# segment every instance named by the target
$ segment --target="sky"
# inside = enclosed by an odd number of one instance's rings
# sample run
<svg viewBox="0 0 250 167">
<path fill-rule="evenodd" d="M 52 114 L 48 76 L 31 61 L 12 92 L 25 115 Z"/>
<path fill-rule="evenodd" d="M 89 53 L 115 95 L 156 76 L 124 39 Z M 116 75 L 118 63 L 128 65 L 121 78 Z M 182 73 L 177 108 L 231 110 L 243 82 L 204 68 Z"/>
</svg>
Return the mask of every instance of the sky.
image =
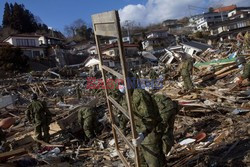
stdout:
<svg viewBox="0 0 250 167">
<path fill-rule="evenodd" d="M 119 10 L 119 14 L 121 19 L 121 22 L 125 22 L 126 20 L 133 21 L 140 24 L 144 26 L 150 24 L 158 23 L 163 21 L 167 19 L 179 18 L 196 14 L 204 12 L 208 7 L 213 6 L 218 6 L 235 4 L 239 6 L 250 6 L 250 0 L 0 0 L 0 22 L 2 22 L 2 18 L 4 6 L 5 2 L 13 3 L 17 2 L 25 5 L 26 9 L 30 10 L 35 16 L 39 16 L 42 21 L 50 27 L 63 32 L 65 26 L 80 18 L 85 21 L 87 25 L 91 26 L 91 15 L 112 10 Z M 194 10 L 187 6 L 191 6 L 202 7 Z"/>
</svg>

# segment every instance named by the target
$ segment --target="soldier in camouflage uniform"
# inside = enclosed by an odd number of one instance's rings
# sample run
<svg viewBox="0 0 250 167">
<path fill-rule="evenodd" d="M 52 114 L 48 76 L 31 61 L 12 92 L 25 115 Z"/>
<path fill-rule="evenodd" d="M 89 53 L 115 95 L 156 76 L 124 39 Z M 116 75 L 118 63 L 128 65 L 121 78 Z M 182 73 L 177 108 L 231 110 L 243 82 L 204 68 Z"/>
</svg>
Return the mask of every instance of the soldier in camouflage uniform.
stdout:
<svg viewBox="0 0 250 167">
<path fill-rule="evenodd" d="M 191 57 L 187 57 L 186 55 L 184 56 L 183 57 L 183 61 L 181 65 L 181 73 L 180 71 L 183 80 L 184 82 L 184 88 L 186 91 L 190 91 L 193 90 L 193 84 L 191 78 L 193 66 L 193 59 Z"/>
<path fill-rule="evenodd" d="M 244 36 L 244 41 L 243 42 L 245 50 L 246 49 L 250 49 L 250 36 L 249 32 L 246 32 Z"/>
<path fill-rule="evenodd" d="M 250 75 L 250 62 L 247 63 L 244 57 L 239 57 L 236 59 L 236 63 L 238 66 L 242 66 L 243 68 L 243 73 L 239 78 L 238 82 L 237 80 L 238 85 L 241 85 L 244 80 L 248 80 L 247 84 L 249 85 Z"/>
<path fill-rule="evenodd" d="M 44 140 L 45 142 L 49 142 L 50 137 L 49 132 L 49 127 L 51 120 L 51 114 L 46 105 L 45 101 L 39 101 L 37 96 L 38 95 L 34 94 L 32 96 L 32 101 L 25 113 L 26 113 L 26 116 L 29 122 L 33 124 L 35 127 L 35 133 L 36 139 L 40 140 Z M 43 136 L 42 134 L 43 132 Z"/>
<path fill-rule="evenodd" d="M 162 148 L 162 133 L 161 128 L 159 123 L 162 121 L 161 117 L 160 117 L 158 109 L 153 100 L 151 96 L 145 90 L 139 89 L 135 89 L 132 96 L 132 103 L 133 109 L 135 116 L 135 121 L 136 131 L 139 132 L 139 137 L 143 135 L 144 140 L 142 142 L 140 147 L 141 153 L 140 159 L 141 163 L 141 166 L 156 167 L 161 167 L 165 165 L 165 157 Z"/>
<path fill-rule="evenodd" d="M 153 96 L 155 101 L 156 101 L 162 120 L 163 136 L 162 135 L 163 146 L 163 150 L 165 154 L 168 154 L 174 144 L 174 136 L 173 134 L 175 117 L 179 110 L 178 105 L 178 103 L 173 101 L 168 97 L 165 95 L 157 93 Z"/>
<path fill-rule="evenodd" d="M 94 131 L 95 127 L 96 119 L 95 107 L 85 107 L 81 108 L 78 112 L 78 122 L 83 129 L 84 131 L 85 137 L 85 141 L 89 141 L 94 138 L 95 134 Z"/>
<path fill-rule="evenodd" d="M 79 101 L 81 98 L 81 96 L 82 92 L 80 88 L 80 84 L 77 84 L 76 89 L 76 94 Z"/>
<path fill-rule="evenodd" d="M 137 139 L 133 139 L 133 143 L 135 146 L 139 146 L 140 152 L 140 163 L 142 167 L 161 167 L 165 165 L 165 159 L 164 154 L 162 148 L 162 132 L 160 127 L 159 124 L 162 120 L 159 113 L 157 105 L 155 104 L 153 99 L 150 95 L 149 93 L 142 89 L 134 89 L 130 88 L 128 92 L 132 95 L 131 97 L 132 103 L 132 107 L 134 114 L 134 118 L 136 130 L 138 133 L 138 137 Z M 123 88 L 119 88 L 122 93 L 125 90 L 121 90 Z"/>
</svg>

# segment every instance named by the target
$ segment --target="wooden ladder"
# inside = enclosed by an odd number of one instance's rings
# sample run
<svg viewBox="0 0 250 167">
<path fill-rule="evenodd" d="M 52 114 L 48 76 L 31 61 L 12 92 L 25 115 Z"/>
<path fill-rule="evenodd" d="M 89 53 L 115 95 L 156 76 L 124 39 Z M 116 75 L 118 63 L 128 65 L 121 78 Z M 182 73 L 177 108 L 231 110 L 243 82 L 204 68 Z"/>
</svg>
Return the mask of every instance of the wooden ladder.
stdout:
<svg viewBox="0 0 250 167">
<path fill-rule="evenodd" d="M 118 11 L 111 11 L 109 12 L 92 15 L 92 20 L 97 48 L 98 53 L 100 62 L 99 66 L 102 73 L 103 80 L 105 88 L 105 92 L 112 126 L 112 130 L 115 142 L 115 147 L 118 154 L 124 165 L 127 167 L 131 166 L 127 160 L 122 153 L 118 144 L 118 136 L 128 145 L 130 149 L 134 151 L 135 159 L 134 159 L 136 167 L 140 167 L 139 158 L 139 152 L 138 147 L 134 147 L 132 143 L 126 137 L 118 127 L 115 123 L 114 118 L 115 113 L 112 110 L 112 104 L 118 109 L 127 117 L 130 123 L 132 135 L 132 138 L 137 139 L 137 133 L 135 129 L 134 116 L 132 109 L 131 102 L 131 98 L 128 92 L 128 82 L 126 79 L 128 75 L 127 71 L 126 60 L 124 55 L 124 51 L 122 39 L 120 23 Z M 120 62 L 121 62 L 122 74 L 104 65 L 103 62 L 102 54 L 100 46 L 100 36 L 113 37 L 117 38 L 118 42 Z M 107 86 L 106 73 L 111 73 L 111 74 L 124 81 L 128 111 L 126 110 L 108 94 Z"/>
</svg>

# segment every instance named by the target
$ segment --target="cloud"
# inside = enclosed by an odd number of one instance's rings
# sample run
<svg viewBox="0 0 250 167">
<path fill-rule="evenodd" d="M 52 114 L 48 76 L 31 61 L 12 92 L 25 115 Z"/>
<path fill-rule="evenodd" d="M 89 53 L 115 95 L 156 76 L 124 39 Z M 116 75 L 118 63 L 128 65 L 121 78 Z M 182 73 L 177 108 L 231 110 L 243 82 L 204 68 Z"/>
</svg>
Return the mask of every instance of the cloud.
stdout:
<svg viewBox="0 0 250 167">
<path fill-rule="evenodd" d="M 185 16 L 189 16 L 195 12 L 190 10 L 189 10 L 188 6 L 191 5 L 207 8 L 211 6 L 216 6 L 227 5 L 236 4 L 239 6 L 250 6 L 250 1 L 248 0 L 148 0 L 146 4 L 144 5 L 140 4 L 134 5 L 128 5 L 121 9 L 119 11 L 121 22 L 125 22 L 127 20 L 134 21 L 141 24 L 145 26 L 145 25 L 157 23 L 161 22 L 167 19 L 180 18 Z M 199 12 L 202 13 L 201 9 Z M 198 12 L 197 10 L 196 13 Z"/>
</svg>

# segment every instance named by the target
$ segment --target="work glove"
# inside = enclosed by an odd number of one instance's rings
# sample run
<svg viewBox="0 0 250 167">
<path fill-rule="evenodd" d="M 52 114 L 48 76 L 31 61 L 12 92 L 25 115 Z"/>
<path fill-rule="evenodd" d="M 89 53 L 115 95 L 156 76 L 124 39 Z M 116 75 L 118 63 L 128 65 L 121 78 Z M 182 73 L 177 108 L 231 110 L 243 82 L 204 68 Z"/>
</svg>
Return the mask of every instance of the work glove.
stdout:
<svg viewBox="0 0 250 167">
<path fill-rule="evenodd" d="M 142 141 L 143 143 L 144 137 L 143 133 L 139 133 L 137 138 L 136 139 L 132 139 L 132 143 L 135 147 L 139 147 L 137 146 L 141 145 Z"/>
<path fill-rule="evenodd" d="M 123 85 L 119 85 L 119 91 L 124 94 L 125 92 L 125 86 Z"/>
<path fill-rule="evenodd" d="M 241 77 L 237 77 L 235 80 L 236 84 L 240 86 L 242 83 L 243 79 Z"/>
</svg>

